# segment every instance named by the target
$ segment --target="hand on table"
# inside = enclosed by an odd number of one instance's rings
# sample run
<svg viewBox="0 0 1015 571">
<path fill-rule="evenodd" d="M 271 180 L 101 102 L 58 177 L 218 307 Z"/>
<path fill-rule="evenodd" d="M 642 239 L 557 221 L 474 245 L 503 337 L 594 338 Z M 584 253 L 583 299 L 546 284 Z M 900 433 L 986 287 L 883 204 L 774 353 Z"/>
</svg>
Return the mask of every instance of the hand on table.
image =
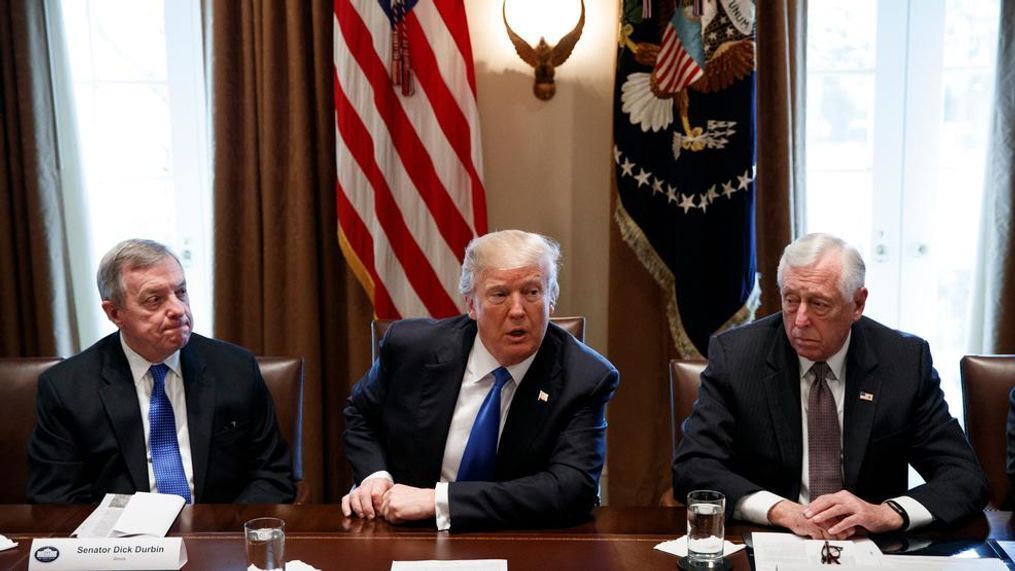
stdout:
<svg viewBox="0 0 1015 571">
<path fill-rule="evenodd" d="M 798 536 L 807 537 L 815 539 L 828 539 L 841 540 L 850 537 L 853 533 L 852 527 L 846 532 L 832 532 L 811 519 L 806 514 L 805 507 L 798 503 L 787 500 L 782 500 L 772 507 L 768 514 L 769 521 L 774 525 L 786 528 Z"/>
<path fill-rule="evenodd" d="M 351 491 L 342 498 L 342 512 L 347 518 L 353 515 L 364 518 L 372 519 L 381 512 L 381 507 L 384 496 L 394 484 L 386 478 L 370 478 L 365 480 L 357 487 Z"/>
<path fill-rule="evenodd" d="M 871 533 L 878 533 L 897 530 L 903 525 L 902 517 L 886 504 L 870 504 L 845 489 L 835 493 L 823 495 L 812 501 L 804 510 L 803 514 L 809 520 L 834 535 L 845 533 L 852 536 L 859 528 Z"/>
<path fill-rule="evenodd" d="M 418 488 L 404 485 L 396 484 L 384 494 L 380 512 L 387 521 L 395 524 L 410 521 L 426 519 L 435 517 L 435 490 L 431 488 Z"/>
</svg>

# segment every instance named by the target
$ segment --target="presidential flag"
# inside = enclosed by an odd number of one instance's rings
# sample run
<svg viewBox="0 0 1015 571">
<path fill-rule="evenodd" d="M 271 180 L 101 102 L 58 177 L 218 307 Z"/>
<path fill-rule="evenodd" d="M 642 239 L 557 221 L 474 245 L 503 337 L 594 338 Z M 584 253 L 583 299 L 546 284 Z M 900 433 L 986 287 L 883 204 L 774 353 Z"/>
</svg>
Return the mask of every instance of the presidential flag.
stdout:
<svg viewBox="0 0 1015 571">
<path fill-rule="evenodd" d="M 386 319 L 421 316 L 443 317 L 461 313 L 464 309 L 456 288 L 464 251 L 469 240 L 486 232 L 486 209 L 482 173 L 475 73 L 463 0 L 335 0 L 334 67 L 339 243 L 349 265 L 372 299 L 376 317 Z"/>
<path fill-rule="evenodd" d="M 705 356 L 710 334 L 752 319 L 761 294 L 756 275 L 754 227 L 755 128 L 754 117 L 754 2 L 750 0 L 624 0 L 615 94 L 613 155 L 619 198 L 615 218 L 622 236 L 667 294 L 666 314 L 678 353 L 687 358 Z"/>
</svg>

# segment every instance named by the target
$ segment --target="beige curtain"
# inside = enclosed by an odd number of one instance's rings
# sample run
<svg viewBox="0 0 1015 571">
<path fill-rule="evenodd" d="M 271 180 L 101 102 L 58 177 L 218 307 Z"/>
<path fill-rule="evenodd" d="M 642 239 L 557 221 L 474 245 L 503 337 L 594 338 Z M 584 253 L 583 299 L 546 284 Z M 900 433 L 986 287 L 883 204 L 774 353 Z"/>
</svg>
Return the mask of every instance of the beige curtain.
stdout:
<svg viewBox="0 0 1015 571">
<path fill-rule="evenodd" d="M 212 0 L 205 10 L 209 49 L 214 166 L 215 320 L 216 336 L 246 346 L 257 354 L 301 356 L 306 359 L 304 406 L 304 479 L 311 486 L 314 500 L 337 501 L 351 482 L 341 446 L 342 409 L 350 386 L 369 365 L 369 321 L 372 311 L 368 300 L 346 267 L 337 247 L 336 181 L 332 74 L 332 3 L 326 0 L 237 2 Z"/>
<path fill-rule="evenodd" d="M 60 182 L 60 159 L 58 151 L 49 41 L 45 3 L 33 0 L 13 0 L 0 4 L 0 357 L 70 355 L 79 347 L 69 267 L 69 258 Z"/>
<path fill-rule="evenodd" d="M 622 374 L 621 388 L 609 408 L 608 452 L 609 472 L 609 501 L 612 506 L 653 505 L 670 493 L 672 440 L 667 362 L 677 356 L 666 320 L 664 294 L 621 238 L 615 224 L 611 224 L 610 258 L 609 358 Z M 758 0 L 757 5 L 757 122 L 758 126 L 756 200 L 756 242 L 762 289 L 762 305 L 757 315 L 764 315 L 780 309 L 774 274 L 783 248 L 789 243 L 800 202 L 793 198 L 802 192 L 804 60 L 806 3 L 793 0 Z"/>
<path fill-rule="evenodd" d="M 1015 354 L 1015 254 L 1015 237 L 1012 232 L 1015 215 L 1013 200 L 1015 196 L 1015 0 L 1001 0 L 995 91 L 984 195 L 977 277 L 973 298 L 972 333 L 971 349 L 978 353 Z"/>
</svg>

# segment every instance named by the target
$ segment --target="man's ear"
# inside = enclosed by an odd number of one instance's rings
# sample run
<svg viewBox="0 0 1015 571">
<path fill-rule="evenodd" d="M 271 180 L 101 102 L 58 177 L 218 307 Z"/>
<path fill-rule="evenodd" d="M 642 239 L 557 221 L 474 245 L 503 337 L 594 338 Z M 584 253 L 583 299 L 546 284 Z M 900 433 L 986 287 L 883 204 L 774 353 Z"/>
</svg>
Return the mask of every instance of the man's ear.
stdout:
<svg viewBox="0 0 1015 571">
<path fill-rule="evenodd" d="M 868 294 L 868 288 L 862 287 L 854 294 L 853 322 L 858 321 L 862 315 Z"/>
<path fill-rule="evenodd" d="M 468 315 L 471 319 L 476 320 L 475 309 L 475 297 L 472 295 L 466 295 L 465 297 L 467 312 Z"/>
<path fill-rule="evenodd" d="M 122 319 L 120 315 L 120 310 L 111 300 L 102 300 L 101 306 L 108 319 L 119 328 L 121 324 Z"/>
</svg>

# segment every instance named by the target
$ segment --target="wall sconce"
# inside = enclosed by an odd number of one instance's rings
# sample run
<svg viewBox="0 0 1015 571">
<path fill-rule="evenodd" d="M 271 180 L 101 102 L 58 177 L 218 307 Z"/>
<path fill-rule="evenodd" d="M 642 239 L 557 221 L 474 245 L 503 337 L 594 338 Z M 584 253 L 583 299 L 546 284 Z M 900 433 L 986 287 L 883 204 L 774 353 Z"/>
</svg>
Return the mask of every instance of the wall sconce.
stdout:
<svg viewBox="0 0 1015 571">
<path fill-rule="evenodd" d="M 535 80 L 533 91 L 537 98 L 544 101 L 552 98 L 555 93 L 554 75 L 556 67 L 562 64 L 568 59 L 581 35 L 585 20 L 585 9 L 584 0 L 581 0 L 581 13 L 576 26 L 559 40 L 553 47 L 546 42 L 545 36 L 541 36 L 535 48 L 514 31 L 508 22 L 506 14 L 506 6 L 507 0 L 503 0 L 502 9 L 502 17 L 509 37 L 517 53 L 522 60 L 534 68 Z"/>
</svg>

